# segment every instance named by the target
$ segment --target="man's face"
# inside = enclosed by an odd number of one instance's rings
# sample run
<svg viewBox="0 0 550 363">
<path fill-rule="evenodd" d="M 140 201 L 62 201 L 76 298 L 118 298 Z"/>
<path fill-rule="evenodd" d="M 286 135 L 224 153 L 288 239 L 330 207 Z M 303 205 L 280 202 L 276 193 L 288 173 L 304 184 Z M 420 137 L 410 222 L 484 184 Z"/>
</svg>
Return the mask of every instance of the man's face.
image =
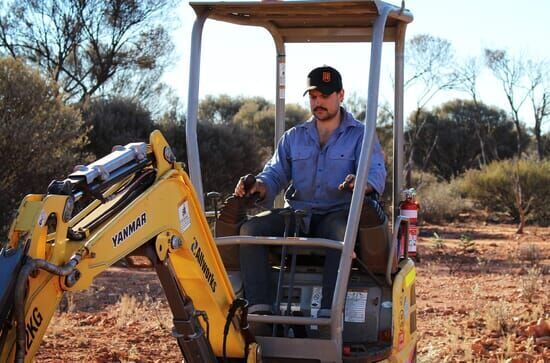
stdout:
<svg viewBox="0 0 550 363">
<path fill-rule="evenodd" d="M 338 114 L 340 105 L 343 100 L 344 95 L 344 91 L 342 90 L 333 93 L 329 95 L 323 95 L 320 91 L 316 90 L 310 90 L 309 92 L 310 108 L 313 115 L 320 121 L 326 121 L 331 120 Z"/>
</svg>

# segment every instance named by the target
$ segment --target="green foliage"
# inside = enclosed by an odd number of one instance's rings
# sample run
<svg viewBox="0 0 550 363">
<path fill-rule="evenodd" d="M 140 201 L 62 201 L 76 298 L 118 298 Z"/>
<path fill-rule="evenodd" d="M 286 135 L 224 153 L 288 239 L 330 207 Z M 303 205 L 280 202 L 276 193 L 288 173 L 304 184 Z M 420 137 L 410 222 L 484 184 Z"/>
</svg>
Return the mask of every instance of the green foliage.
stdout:
<svg viewBox="0 0 550 363">
<path fill-rule="evenodd" d="M 71 0 L 42 1 L 28 0 L 4 1 L 0 7 L 0 50 L 3 54 L 23 59 L 37 66 L 43 74 L 54 79 L 62 86 L 64 98 L 74 101 L 83 101 L 99 92 L 109 92 L 144 97 L 154 89 L 169 61 L 173 48 L 168 31 L 170 16 L 167 12 L 175 2 L 171 0 L 145 0 L 141 1 L 125 0 L 112 1 L 102 0 L 75 1 Z"/>
<path fill-rule="evenodd" d="M 436 177 L 430 174 L 424 173 L 415 173 L 413 183 L 417 188 L 417 198 L 420 204 L 419 219 L 425 221 L 433 223 L 439 223 L 447 221 L 451 221 L 457 217 L 459 213 L 471 209 L 471 202 L 461 196 L 457 188 L 456 182 L 438 181 Z"/>
<path fill-rule="evenodd" d="M 263 151 L 263 159 L 270 157 L 273 151 L 274 139 L 275 106 L 262 99 L 255 98 L 245 101 L 234 118 L 234 122 L 239 125 L 252 131 L 257 144 Z M 300 106 L 295 104 L 290 104 L 285 106 L 285 129 L 288 129 L 306 120 L 309 116 L 309 112 Z"/>
<path fill-rule="evenodd" d="M 460 241 L 459 245 L 463 253 L 464 252 L 474 252 L 476 249 L 476 243 L 469 234 L 462 234 L 460 237 Z"/>
<path fill-rule="evenodd" d="M 273 151 L 274 137 L 275 105 L 262 97 L 242 98 L 244 97 L 232 97 L 225 95 L 218 96 L 208 96 L 200 102 L 198 119 L 202 122 L 209 122 L 215 124 L 235 124 L 250 131 L 256 145 L 256 153 L 259 153 L 264 161 L 271 156 Z M 309 111 L 296 104 L 288 104 L 285 108 L 285 128 L 287 129 L 307 119 L 309 115 Z"/>
<path fill-rule="evenodd" d="M 6 227 L 24 194 L 45 192 L 48 184 L 55 177 L 64 177 L 76 165 L 84 160 L 80 150 L 87 142 L 87 131 L 78 112 L 72 108 L 63 104 L 57 94 L 57 84 L 43 80 L 37 71 L 12 58 L 0 58 L 0 165 L 0 191 L 0 229 Z"/>
<path fill-rule="evenodd" d="M 511 157 L 516 153 L 514 123 L 508 117 L 505 111 L 470 101 L 454 100 L 445 103 L 429 112 L 423 112 L 412 118 L 409 132 L 419 133 L 415 143 L 414 163 L 422 170 L 430 171 L 439 177 L 448 180 L 463 173 L 468 169 L 477 168 L 491 161 Z M 525 139 L 524 144 L 529 140 Z"/>
<path fill-rule="evenodd" d="M 237 125 L 216 124 L 207 122 L 198 123 L 197 135 L 199 143 L 199 150 L 204 192 L 214 191 L 221 192 L 224 196 L 232 193 L 239 177 L 251 173 L 257 173 L 262 167 L 260 158 L 250 130 L 245 129 Z M 158 126 L 175 152 L 177 160 L 186 162 L 187 158 L 185 124 L 172 119 L 166 120 Z"/>
<path fill-rule="evenodd" d="M 541 144 L 542 153 L 543 157 L 547 159 L 550 158 L 550 132 L 549 132 L 541 136 Z"/>
<path fill-rule="evenodd" d="M 234 97 L 223 94 L 218 96 L 207 95 L 199 104 L 198 119 L 203 122 L 208 122 L 218 124 L 227 124 L 232 123 L 233 119 L 245 102 L 244 97 Z"/>
<path fill-rule="evenodd" d="M 440 236 L 437 232 L 434 232 L 432 238 L 431 237 L 433 247 L 436 249 L 440 250 L 445 248 L 445 242 Z"/>
<path fill-rule="evenodd" d="M 149 111 L 133 100 L 121 98 L 113 98 L 109 99 L 97 99 L 91 102 L 89 106 L 85 107 L 83 113 L 83 117 L 87 125 L 91 127 L 90 138 L 90 143 L 86 149 L 93 153 L 98 158 L 102 157 L 110 153 L 114 145 L 125 145 L 131 142 L 148 142 L 150 133 L 155 128 Z"/>
<path fill-rule="evenodd" d="M 460 189 L 469 196 L 477 200 L 482 205 L 493 211 L 505 212 L 512 216 L 515 220 L 519 220 L 519 211 L 516 204 L 515 183 L 515 175 L 519 177 L 519 182 L 521 186 L 522 198 L 526 206 L 526 212 L 527 220 L 547 226 L 550 221 L 550 160 L 540 162 L 531 160 L 507 161 L 493 162 L 481 170 L 471 170 L 466 173 L 463 181 L 460 185 Z"/>
</svg>

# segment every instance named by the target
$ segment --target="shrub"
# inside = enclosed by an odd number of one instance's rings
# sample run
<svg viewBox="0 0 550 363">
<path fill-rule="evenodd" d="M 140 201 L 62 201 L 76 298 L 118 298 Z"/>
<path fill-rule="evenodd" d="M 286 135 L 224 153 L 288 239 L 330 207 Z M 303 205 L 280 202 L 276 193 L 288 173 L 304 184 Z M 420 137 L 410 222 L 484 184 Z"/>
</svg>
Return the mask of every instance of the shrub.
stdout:
<svg viewBox="0 0 550 363">
<path fill-rule="evenodd" d="M 129 99 L 116 97 L 108 99 L 97 99 L 93 101 L 84 109 L 83 116 L 84 120 L 91 128 L 88 150 L 94 154 L 98 159 L 110 153 L 114 145 L 125 145 L 131 142 L 148 142 L 150 134 L 155 127 L 151 118 L 150 112 L 137 102 Z"/>
<path fill-rule="evenodd" d="M 426 222 L 439 223 L 445 221 L 451 221 L 455 219 L 459 213 L 471 208 L 471 202 L 461 197 L 456 186 L 456 182 L 437 181 L 436 177 L 428 173 L 415 173 L 413 184 L 417 186 L 417 196 L 420 206 L 419 219 Z"/>
<path fill-rule="evenodd" d="M 64 104 L 61 100 L 58 90 L 58 85 L 53 82 L 44 80 L 37 71 L 12 58 L 0 58 L 0 141 L 0 191 L 0 231 L 5 230 L 24 195 L 30 193 L 43 193 L 52 179 L 56 177 L 65 177 L 75 165 L 83 162 L 82 148 L 87 142 L 87 133 L 78 111 Z"/>
<path fill-rule="evenodd" d="M 197 135 L 199 143 L 199 151 L 204 192 L 217 191 L 225 195 L 232 193 L 239 177 L 251 173 L 257 173 L 262 167 L 257 147 L 250 131 L 237 125 L 216 124 L 208 122 L 198 122 Z M 187 152 L 185 142 L 186 137 L 184 124 L 175 120 L 158 125 L 169 143 L 174 150 L 177 160 L 187 162 Z"/>
<path fill-rule="evenodd" d="M 521 186 L 522 196 L 526 213 L 527 220 L 546 226 L 550 221 L 550 161 L 518 160 L 520 161 L 506 160 L 505 161 L 493 162 L 481 170 L 469 170 L 465 175 L 460 188 L 466 195 L 477 200 L 483 206 L 494 212 L 504 212 L 510 215 L 517 221 L 519 220 L 519 212 L 516 202 L 515 175 L 519 176 L 518 180 Z"/>
</svg>

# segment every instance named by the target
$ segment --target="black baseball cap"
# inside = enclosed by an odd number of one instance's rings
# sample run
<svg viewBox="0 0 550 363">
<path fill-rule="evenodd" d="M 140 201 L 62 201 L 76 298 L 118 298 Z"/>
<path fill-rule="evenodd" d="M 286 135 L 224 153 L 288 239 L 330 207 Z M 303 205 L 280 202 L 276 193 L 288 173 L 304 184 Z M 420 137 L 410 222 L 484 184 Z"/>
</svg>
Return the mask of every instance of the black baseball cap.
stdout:
<svg viewBox="0 0 550 363">
<path fill-rule="evenodd" d="M 340 73 L 335 69 L 329 66 L 323 66 L 314 69 L 308 74 L 307 81 L 307 87 L 303 95 L 305 96 L 309 91 L 314 90 L 318 90 L 325 95 L 329 95 L 333 93 L 342 90 L 342 79 Z"/>
</svg>

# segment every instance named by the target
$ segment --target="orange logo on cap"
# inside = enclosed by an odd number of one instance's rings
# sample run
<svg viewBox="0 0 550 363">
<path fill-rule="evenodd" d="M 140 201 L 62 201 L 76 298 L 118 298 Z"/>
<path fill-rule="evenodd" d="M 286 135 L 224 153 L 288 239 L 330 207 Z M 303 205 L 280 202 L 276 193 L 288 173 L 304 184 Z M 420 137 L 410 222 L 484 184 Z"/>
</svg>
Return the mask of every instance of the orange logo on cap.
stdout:
<svg viewBox="0 0 550 363">
<path fill-rule="evenodd" d="M 328 71 L 324 71 L 322 74 L 322 78 L 323 82 L 327 82 L 327 83 L 331 81 L 331 73 Z"/>
</svg>

